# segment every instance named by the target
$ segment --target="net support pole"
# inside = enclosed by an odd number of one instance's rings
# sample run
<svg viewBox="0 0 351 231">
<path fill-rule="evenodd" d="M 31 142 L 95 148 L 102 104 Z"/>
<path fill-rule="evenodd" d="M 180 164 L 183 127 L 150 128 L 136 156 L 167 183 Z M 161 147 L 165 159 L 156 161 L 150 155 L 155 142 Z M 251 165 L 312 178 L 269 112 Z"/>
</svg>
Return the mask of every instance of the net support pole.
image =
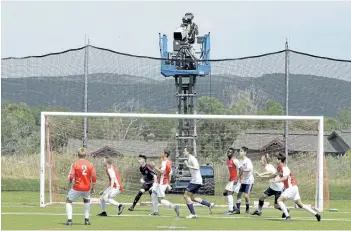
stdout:
<svg viewBox="0 0 351 231">
<path fill-rule="evenodd" d="M 288 111 L 289 89 L 289 51 L 288 40 L 286 40 L 285 45 L 285 115 L 288 116 Z M 285 129 L 284 133 L 285 139 L 285 147 L 286 163 L 288 163 L 288 138 L 289 134 L 288 133 L 288 128 L 289 122 L 287 119 L 285 122 Z"/>
<path fill-rule="evenodd" d="M 323 212 L 324 204 L 324 189 L 324 140 L 324 119 L 325 118 L 321 117 L 318 124 L 318 156 L 317 160 L 318 162 L 318 183 L 317 187 L 318 191 L 317 203 L 318 203 L 315 207 L 319 212 Z"/>
<path fill-rule="evenodd" d="M 40 144 L 40 207 L 45 207 L 45 196 L 44 198 L 45 190 L 45 113 L 43 112 L 41 112 L 41 122 L 40 127 L 41 125 L 41 132 L 40 130 L 41 135 Z"/>
<path fill-rule="evenodd" d="M 87 112 L 88 110 L 88 66 L 89 48 L 89 39 L 87 44 L 87 41 L 86 44 L 85 50 L 84 69 L 84 112 Z M 86 148 L 87 148 L 87 117 L 84 118 L 83 127 L 83 147 Z M 86 41 L 86 38 L 85 39 Z"/>
</svg>

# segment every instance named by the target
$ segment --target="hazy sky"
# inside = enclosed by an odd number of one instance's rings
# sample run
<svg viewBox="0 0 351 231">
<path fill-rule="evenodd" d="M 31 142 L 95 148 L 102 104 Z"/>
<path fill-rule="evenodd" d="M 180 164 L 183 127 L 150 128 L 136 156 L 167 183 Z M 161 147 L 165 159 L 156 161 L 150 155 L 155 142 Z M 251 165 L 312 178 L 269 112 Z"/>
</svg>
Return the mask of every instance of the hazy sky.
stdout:
<svg viewBox="0 0 351 231">
<path fill-rule="evenodd" d="M 351 59 L 351 2 L 301 2 L 297 1 L 283 2 L 184 2 L 177 1 L 157 2 L 120 2 L 84 1 L 68 2 L 58 1 L 39 2 L 1 1 L 1 57 L 39 55 L 84 46 L 84 38 L 86 33 L 89 37 L 92 45 L 98 46 L 126 53 L 159 57 L 158 32 L 165 33 L 171 38 L 174 29 L 180 25 L 182 16 L 187 12 L 192 12 L 195 16 L 194 20 L 199 26 L 200 34 L 211 32 L 212 58 L 232 58 L 259 54 L 284 49 L 285 38 L 289 36 L 291 49 L 323 56 L 344 59 Z"/>
</svg>

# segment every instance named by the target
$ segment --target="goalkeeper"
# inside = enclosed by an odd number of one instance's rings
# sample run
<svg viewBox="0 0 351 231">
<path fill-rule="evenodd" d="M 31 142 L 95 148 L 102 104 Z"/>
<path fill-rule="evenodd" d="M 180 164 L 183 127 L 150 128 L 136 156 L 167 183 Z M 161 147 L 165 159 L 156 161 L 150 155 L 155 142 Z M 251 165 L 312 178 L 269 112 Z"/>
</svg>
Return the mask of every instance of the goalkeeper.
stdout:
<svg viewBox="0 0 351 231">
<path fill-rule="evenodd" d="M 152 192 L 152 190 L 151 189 L 153 185 L 154 181 L 156 181 L 157 177 L 153 169 L 150 165 L 146 163 L 147 157 L 144 155 L 139 155 L 138 160 L 138 161 L 140 165 L 140 171 L 143 177 L 143 178 L 140 179 L 141 184 L 142 182 L 142 187 L 139 191 L 134 200 L 132 206 L 127 210 L 132 211 L 133 211 L 136 205 L 140 199 L 143 194 L 147 191 L 149 191 L 150 196 Z"/>
</svg>

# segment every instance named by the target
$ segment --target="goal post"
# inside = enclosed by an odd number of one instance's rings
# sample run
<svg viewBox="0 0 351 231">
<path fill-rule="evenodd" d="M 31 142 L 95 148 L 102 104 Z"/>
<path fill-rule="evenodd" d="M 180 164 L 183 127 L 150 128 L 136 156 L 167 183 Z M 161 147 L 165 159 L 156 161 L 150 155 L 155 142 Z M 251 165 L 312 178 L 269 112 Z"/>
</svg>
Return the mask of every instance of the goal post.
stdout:
<svg viewBox="0 0 351 231">
<path fill-rule="evenodd" d="M 316 158 L 316 183 L 315 204 L 314 206 L 316 210 L 323 211 L 324 193 L 324 144 L 324 120 L 323 116 L 283 116 L 261 115 L 210 115 L 198 114 L 194 115 L 174 114 L 159 114 L 137 113 L 103 113 L 81 112 L 41 112 L 40 157 L 40 206 L 43 207 L 53 202 L 52 192 L 53 190 L 51 185 L 52 179 L 52 174 L 47 173 L 47 169 L 52 167 L 50 164 L 51 155 L 48 150 L 47 146 L 48 134 L 47 118 L 52 117 L 83 118 L 103 118 L 107 120 L 115 118 L 127 118 L 161 120 L 170 120 L 174 121 L 186 119 L 189 119 L 205 121 L 281 121 L 314 121 L 318 123 L 315 129 L 317 137 Z M 197 133 L 198 137 L 205 135 L 198 131 Z M 88 151 L 89 149 L 89 136 L 88 138 Z M 298 185 L 300 180 L 297 177 Z M 80 125 L 83 131 L 82 123 Z M 108 129 L 109 129 L 109 126 L 104 126 Z M 49 192 L 48 196 L 45 195 Z"/>
</svg>

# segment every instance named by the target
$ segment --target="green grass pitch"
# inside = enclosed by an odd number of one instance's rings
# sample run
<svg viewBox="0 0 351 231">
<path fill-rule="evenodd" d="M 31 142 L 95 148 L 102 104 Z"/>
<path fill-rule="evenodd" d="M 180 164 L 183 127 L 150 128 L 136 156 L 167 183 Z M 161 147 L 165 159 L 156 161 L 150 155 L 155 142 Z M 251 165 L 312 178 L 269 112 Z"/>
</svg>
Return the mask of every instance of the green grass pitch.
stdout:
<svg viewBox="0 0 351 231">
<path fill-rule="evenodd" d="M 284 222 L 279 211 L 271 209 L 265 209 L 260 217 L 243 214 L 229 216 L 224 214 L 227 208 L 221 207 L 214 208 L 214 212 L 211 216 L 207 207 L 195 207 L 200 218 L 190 220 L 183 218 L 190 213 L 185 206 L 181 206 L 181 211 L 180 218 L 175 217 L 174 211 L 162 206 L 160 208 L 161 217 L 153 217 L 149 216 L 152 208 L 148 206 L 137 206 L 135 211 L 131 212 L 127 210 L 128 205 L 121 216 L 117 216 L 117 209 L 110 205 L 107 205 L 107 212 L 110 217 L 98 217 L 95 215 L 101 211 L 99 205 L 94 204 L 91 208 L 91 225 L 87 226 L 83 225 L 84 218 L 82 205 L 73 205 L 73 226 L 68 227 L 64 225 L 66 218 L 64 204 L 58 205 L 54 205 L 43 208 L 39 207 L 39 194 L 36 192 L 2 192 L 1 199 L 1 229 L 4 230 L 351 230 L 351 201 L 330 201 L 331 207 L 338 208 L 339 212 L 331 212 L 325 211 L 322 215 L 322 222 L 317 222 L 314 216 L 300 209 L 292 209 L 291 214 L 293 220 L 290 222 Z M 167 198 L 172 202 L 184 204 L 181 196 L 177 195 L 167 195 Z M 219 204 L 224 204 L 224 197 L 205 197 L 206 200 L 213 201 Z M 132 195 L 118 197 L 119 201 L 124 202 L 131 202 Z M 149 195 L 144 195 L 140 201 L 150 201 Z M 250 208 L 252 212 L 254 208 Z"/>
</svg>

